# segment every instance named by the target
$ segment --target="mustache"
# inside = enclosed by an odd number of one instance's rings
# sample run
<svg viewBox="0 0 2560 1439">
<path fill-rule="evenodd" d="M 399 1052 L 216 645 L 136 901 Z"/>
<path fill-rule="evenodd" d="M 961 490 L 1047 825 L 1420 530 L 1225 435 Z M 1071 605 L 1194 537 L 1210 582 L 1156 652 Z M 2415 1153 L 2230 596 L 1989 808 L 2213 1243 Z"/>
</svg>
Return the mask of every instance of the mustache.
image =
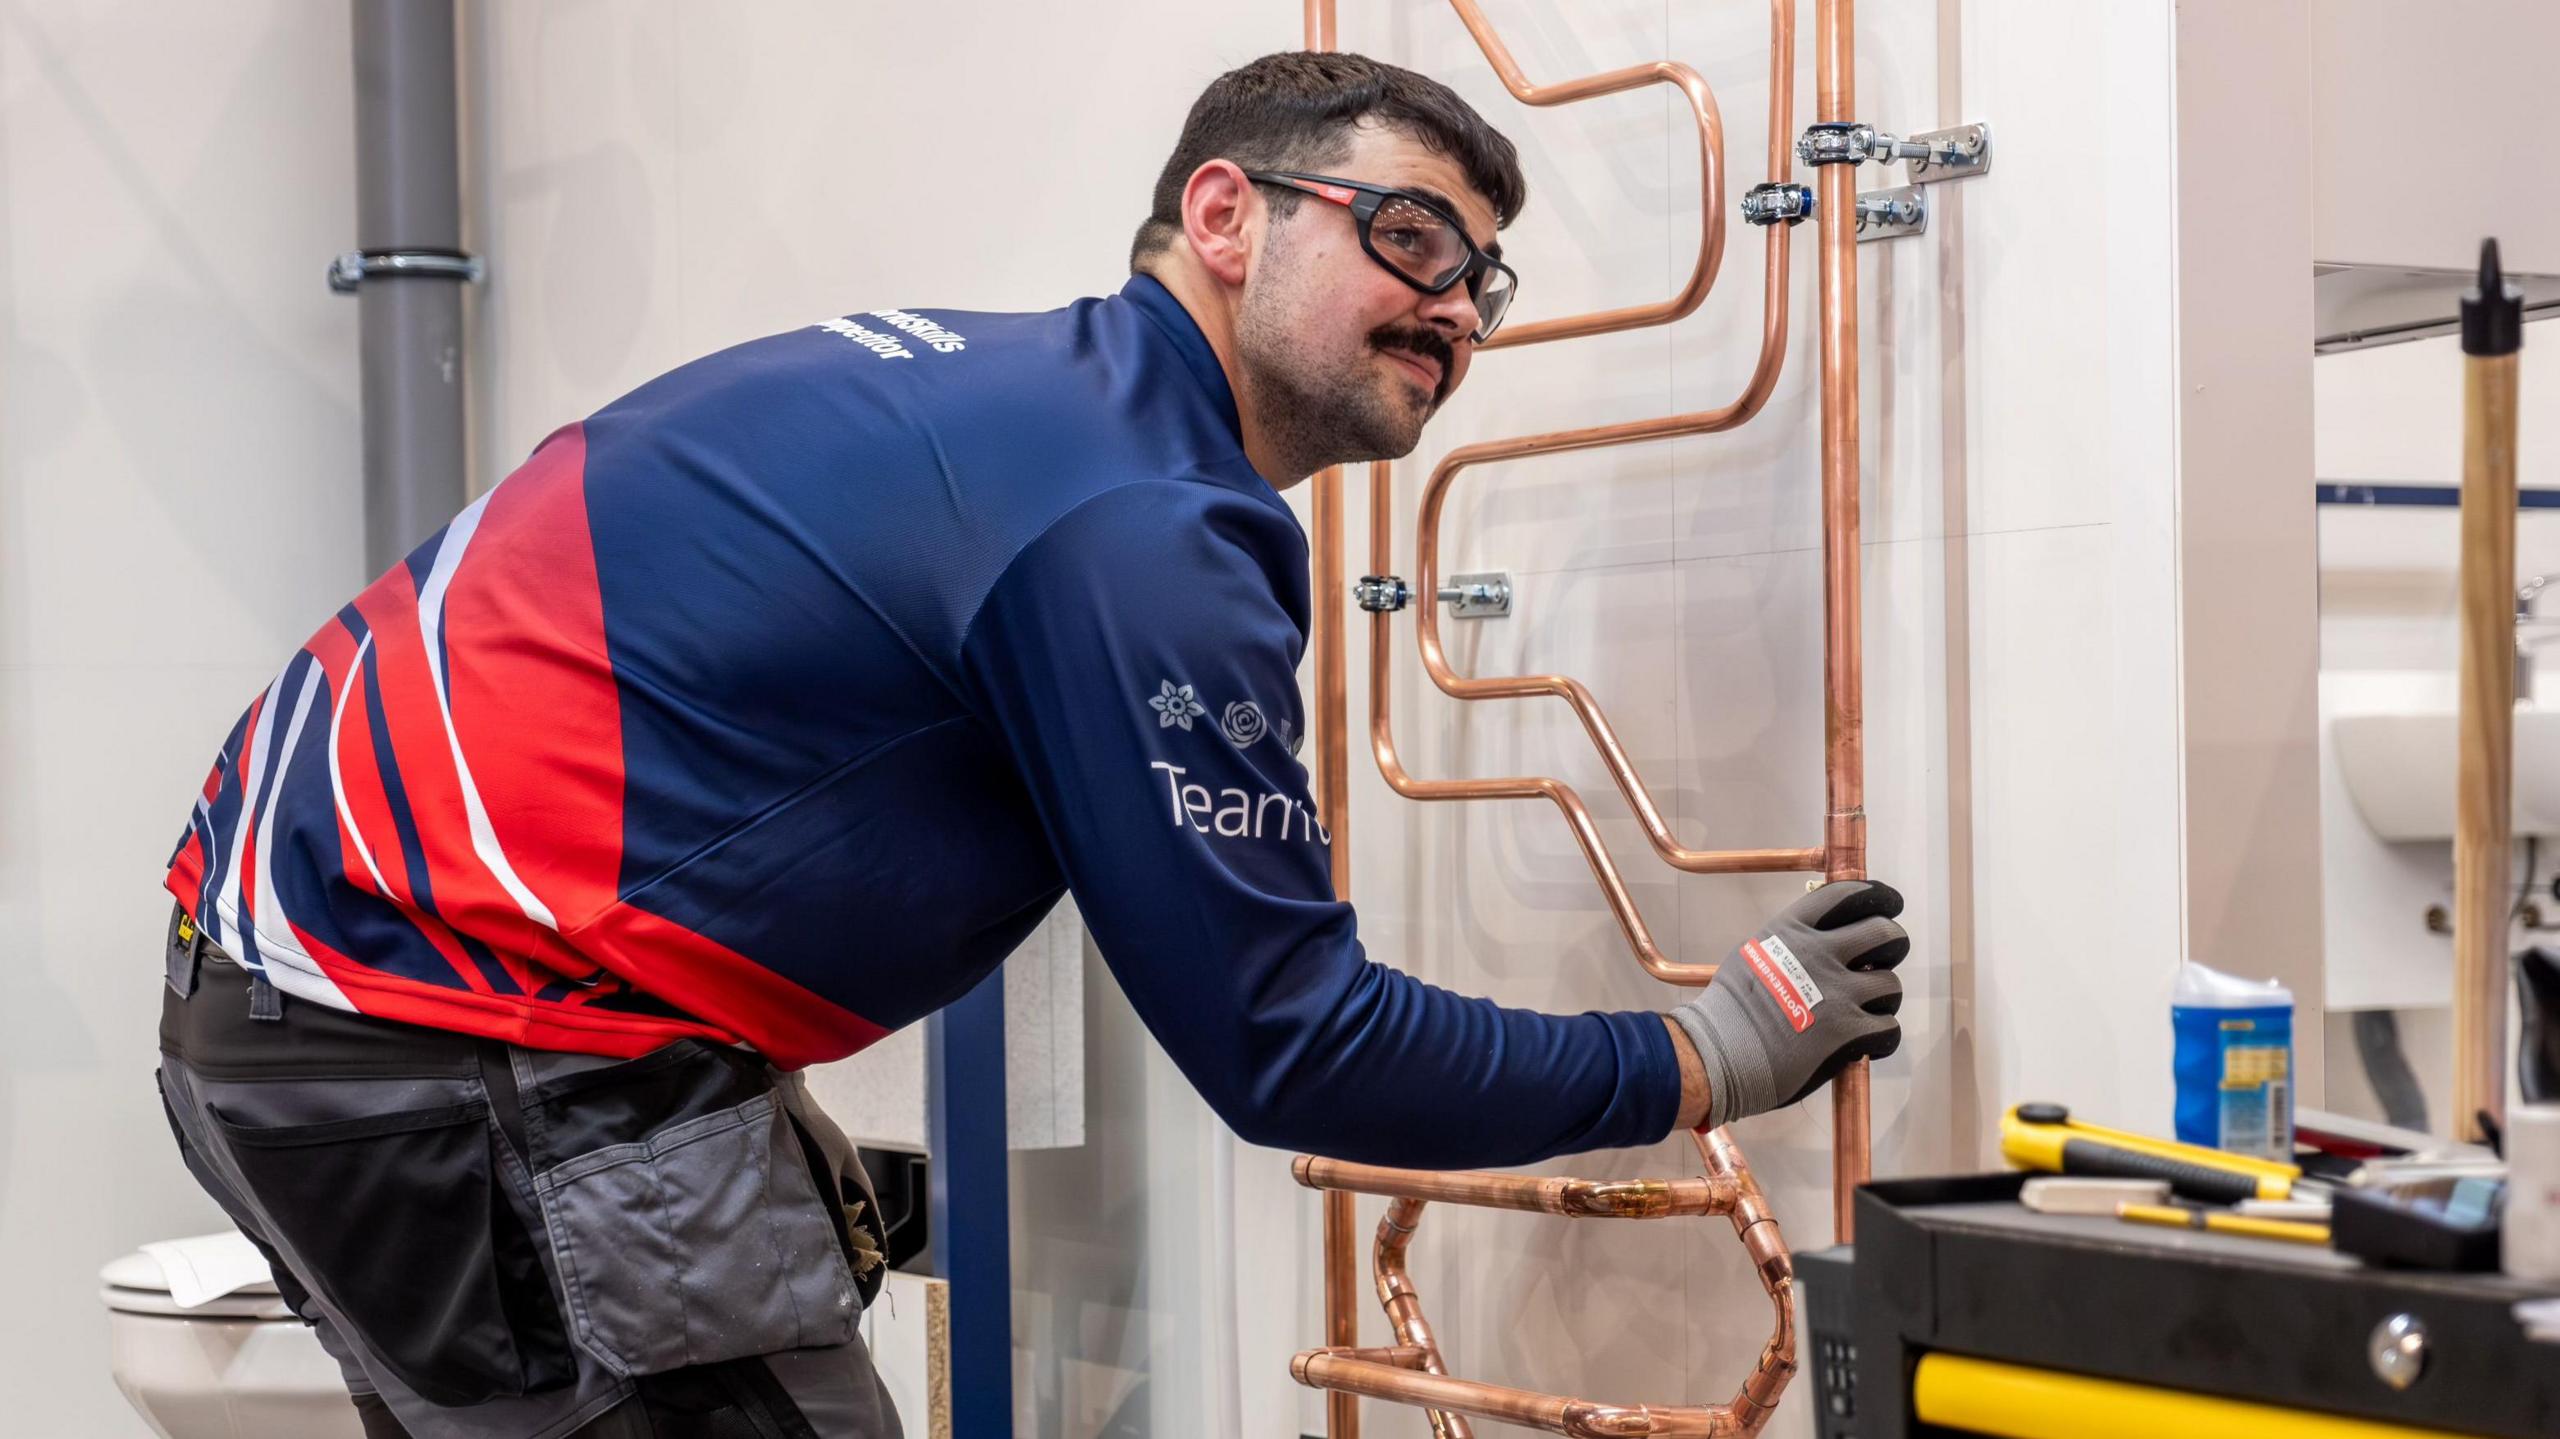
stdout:
<svg viewBox="0 0 2560 1439">
<path fill-rule="evenodd" d="M 1454 344 L 1431 329 L 1387 326 L 1373 331 L 1368 338 L 1370 345 L 1381 350 L 1402 350 L 1435 361 L 1440 372 L 1434 395 L 1434 405 L 1447 398 L 1454 376 Z"/>
</svg>

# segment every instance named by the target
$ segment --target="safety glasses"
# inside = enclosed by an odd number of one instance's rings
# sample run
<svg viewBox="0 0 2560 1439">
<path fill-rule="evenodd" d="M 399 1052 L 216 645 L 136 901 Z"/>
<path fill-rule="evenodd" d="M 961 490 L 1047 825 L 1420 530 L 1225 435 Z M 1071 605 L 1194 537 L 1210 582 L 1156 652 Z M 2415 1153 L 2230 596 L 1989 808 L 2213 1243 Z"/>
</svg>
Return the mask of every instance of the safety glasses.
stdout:
<svg viewBox="0 0 2560 1439">
<path fill-rule="evenodd" d="M 1246 172 L 1249 180 L 1296 190 L 1349 208 L 1363 249 L 1383 268 L 1423 294 L 1439 294 L 1464 281 L 1479 318 L 1472 337 L 1481 344 L 1497 330 L 1516 294 L 1517 274 L 1477 246 L 1457 219 L 1437 203 L 1408 192 L 1334 177 L 1293 172 Z"/>
</svg>

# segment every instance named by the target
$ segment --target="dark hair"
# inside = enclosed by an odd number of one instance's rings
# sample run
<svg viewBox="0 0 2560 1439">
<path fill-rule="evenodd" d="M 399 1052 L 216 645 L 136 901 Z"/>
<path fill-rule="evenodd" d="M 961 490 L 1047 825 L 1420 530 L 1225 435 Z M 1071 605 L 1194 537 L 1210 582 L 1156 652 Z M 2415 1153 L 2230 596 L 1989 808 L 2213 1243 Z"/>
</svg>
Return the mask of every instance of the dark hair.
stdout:
<svg viewBox="0 0 2560 1439">
<path fill-rule="evenodd" d="M 1350 52 L 1282 52 L 1266 55 L 1215 79 L 1196 101 L 1155 187 L 1150 215 L 1135 234 L 1130 267 L 1166 248 L 1181 230 L 1180 201 L 1189 178 L 1203 163 L 1223 157 L 1248 170 L 1312 170 L 1341 158 L 1358 123 L 1373 120 L 1402 132 L 1456 163 L 1495 210 L 1497 228 L 1509 224 L 1525 204 L 1526 188 L 1514 146 L 1450 88 L 1415 72 Z M 1303 194 L 1273 187 L 1268 197 L 1275 216 L 1292 214 Z"/>
</svg>

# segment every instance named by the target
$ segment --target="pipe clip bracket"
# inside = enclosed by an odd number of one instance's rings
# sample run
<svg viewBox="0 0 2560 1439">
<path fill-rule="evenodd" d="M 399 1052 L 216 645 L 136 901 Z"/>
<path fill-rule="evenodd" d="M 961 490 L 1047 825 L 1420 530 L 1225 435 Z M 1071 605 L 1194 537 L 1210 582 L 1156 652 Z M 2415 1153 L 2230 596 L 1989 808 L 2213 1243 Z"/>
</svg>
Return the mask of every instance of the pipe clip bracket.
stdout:
<svg viewBox="0 0 2560 1439">
<path fill-rule="evenodd" d="M 1862 193 L 1857 197 L 1855 238 L 1859 244 L 1926 233 L 1929 209 L 1927 192 L 1915 184 Z"/>
<path fill-rule="evenodd" d="M 1388 613 L 1402 610 L 1408 605 L 1410 589 L 1402 578 L 1390 575 L 1363 576 L 1353 587 L 1354 598 L 1362 610 L 1374 613 Z"/>
<path fill-rule="evenodd" d="M 1452 575 L 1449 583 L 1437 589 L 1437 599 L 1450 606 L 1451 617 L 1458 619 L 1483 619 L 1507 617 L 1511 612 L 1513 593 L 1511 582 L 1506 571 Z"/>
<path fill-rule="evenodd" d="M 326 272 L 329 289 L 338 294 L 356 294 L 367 279 L 424 278 L 452 280 L 475 284 L 485 280 L 485 262 L 477 256 L 452 252 L 396 250 L 374 251 L 354 250 L 340 254 L 331 261 Z"/>
<path fill-rule="evenodd" d="M 1452 576 L 1449 583 L 1438 588 L 1436 598 L 1449 606 L 1453 619 L 1479 619 L 1507 617 L 1511 610 L 1513 591 L 1507 572 L 1488 572 Z M 1360 609 L 1373 613 L 1390 613 L 1406 609 L 1413 595 L 1405 579 L 1392 575 L 1363 576 L 1353 587 L 1353 596 Z"/>
<path fill-rule="evenodd" d="M 1799 183 L 1773 181 L 1755 185 L 1745 194 L 1740 204 L 1743 220 L 1759 227 L 1782 222 L 1792 227 L 1813 216 L 1815 211 L 1816 197 L 1812 187 Z"/>
<path fill-rule="evenodd" d="M 1984 121 L 1902 137 L 1883 132 L 1865 122 L 1820 122 L 1806 128 L 1797 143 L 1797 158 L 1807 166 L 1908 161 L 1914 186 L 1987 173 L 1991 157 L 1990 130 Z"/>
</svg>

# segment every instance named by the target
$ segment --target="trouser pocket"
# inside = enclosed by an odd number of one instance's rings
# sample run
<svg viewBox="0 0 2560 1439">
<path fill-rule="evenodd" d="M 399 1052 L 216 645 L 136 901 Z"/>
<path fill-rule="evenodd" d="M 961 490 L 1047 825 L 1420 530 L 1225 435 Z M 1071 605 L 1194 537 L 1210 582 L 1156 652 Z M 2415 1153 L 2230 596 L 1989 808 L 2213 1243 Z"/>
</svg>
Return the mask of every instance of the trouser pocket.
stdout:
<svg viewBox="0 0 2560 1439">
<path fill-rule="evenodd" d="M 839 1345 L 854 1337 L 860 1308 L 828 1199 L 822 1199 L 786 1114 L 770 1088 L 741 1102 L 667 1124 L 641 1139 L 581 1153 L 537 1173 L 535 1185 L 577 1341 L 619 1373 L 643 1375 L 791 1349 Z"/>
<path fill-rule="evenodd" d="M 566 1334 L 533 1238 L 511 1202 L 492 1146 L 499 1142 L 478 1086 L 454 1082 L 364 1079 L 289 1085 L 227 1085 L 228 1096 L 207 1103 L 206 1113 L 278 1241 L 299 1260 L 305 1282 L 334 1308 L 388 1370 L 421 1397 L 439 1405 L 463 1406 L 557 1387 L 575 1378 Z"/>
</svg>

